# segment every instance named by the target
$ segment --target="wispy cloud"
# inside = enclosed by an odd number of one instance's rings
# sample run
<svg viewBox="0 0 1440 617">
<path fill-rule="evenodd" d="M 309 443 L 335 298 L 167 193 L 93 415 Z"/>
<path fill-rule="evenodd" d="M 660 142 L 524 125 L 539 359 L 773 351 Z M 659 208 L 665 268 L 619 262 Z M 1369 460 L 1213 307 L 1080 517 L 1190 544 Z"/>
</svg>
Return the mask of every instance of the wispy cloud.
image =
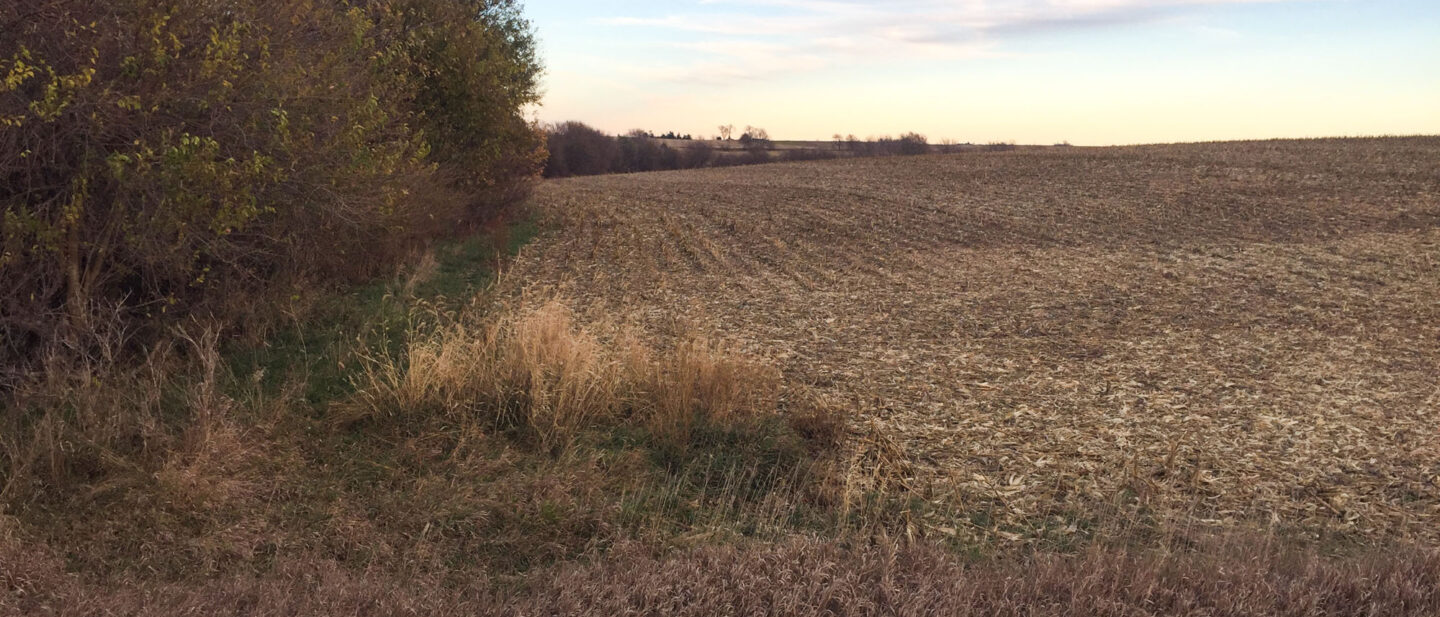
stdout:
<svg viewBox="0 0 1440 617">
<path fill-rule="evenodd" d="M 1204 6 L 1289 1 L 1295 0 L 736 0 L 703 0 L 700 5 L 660 17 L 618 17 L 601 20 L 609 26 L 654 28 L 698 35 L 698 41 L 671 45 L 670 52 L 690 52 L 684 60 L 672 60 L 676 54 L 657 54 L 650 76 L 660 81 L 709 82 L 762 79 L 788 73 L 878 61 L 952 59 L 1004 54 L 1003 41 L 1023 34 L 1091 28 L 1107 25 L 1156 21 Z"/>
</svg>

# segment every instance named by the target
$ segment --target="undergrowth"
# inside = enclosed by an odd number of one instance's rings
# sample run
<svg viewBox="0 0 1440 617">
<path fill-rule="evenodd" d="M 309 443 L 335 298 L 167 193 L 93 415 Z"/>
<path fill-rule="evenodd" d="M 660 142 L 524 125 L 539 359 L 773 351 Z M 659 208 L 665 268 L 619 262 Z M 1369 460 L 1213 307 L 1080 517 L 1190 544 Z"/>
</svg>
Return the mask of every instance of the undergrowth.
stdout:
<svg viewBox="0 0 1440 617">
<path fill-rule="evenodd" d="M 246 381 L 258 385 L 272 395 L 285 384 L 303 383 L 305 402 L 314 409 L 352 393 L 354 377 L 363 366 L 363 359 L 372 355 L 399 353 L 411 335 L 434 327 L 436 318 L 451 315 L 467 306 L 492 278 L 498 258 L 513 254 L 539 231 L 535 220 L 527 218 L 487 233 L 442 245 L 419 260 L 409 271 L 394 279 L 373 281 L 342 293 L 320 298 L 304 312 L 305 319 L 292 319 L 289 325 L 258 341 L 238 341 L 224 349 L 232 391 L 240 391 Z"/>
<path fill-rule="evenodd" d="M 561 303 L 511 310 L 483 295 L 500 257 L 513 252 L 539 230 L 528 220 L 486 236 L 440 247 L 399 275 L 320 300 L 289 325 L 257 340 L 224 340 L 217 329 L 197 322 L 177 330 L 173 345 L 154 347 L 142 363 L 103 362 L 48 371 L 7 402 L 0 457 L 7 532 L 28 542 L 59 549 L 67 569 L 94 580 L 178 581 L 241 573 L 265 576 L 283 563 L 308 560 L 425 576 L 507 575 L 607 551 L 630 540 L 676 546 L 741 537 L 777 538 L 798 530 L 826 531 L 838 523 L 824 481 L 840 419 L 788 412 L 776 371 L 698 335 L 668 347 L 650 345 L 631 335 L 598 336 L 575 322 Z"/>
</svg>

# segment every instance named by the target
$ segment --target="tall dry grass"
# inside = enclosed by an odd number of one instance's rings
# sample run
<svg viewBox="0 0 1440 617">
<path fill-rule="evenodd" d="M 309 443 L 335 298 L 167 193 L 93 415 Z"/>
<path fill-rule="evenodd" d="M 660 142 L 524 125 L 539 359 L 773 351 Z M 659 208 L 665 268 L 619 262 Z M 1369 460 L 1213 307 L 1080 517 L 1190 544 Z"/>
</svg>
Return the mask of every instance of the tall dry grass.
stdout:
<svg viewBox="0 0 1440 617">
<path fill-rule="evenodd" d="M 967 563 L 953 554 L 929 546 L 801 540 L 766 546 L 709 546 L 660 557 L 643 547 L 620 548 L 598 561 L 539 570 L 508 591 L 496 591 L 484 579 L 446 582 L 432 578 L 413 579 L 377 571 L 354 572 L 330 561 L 284 562 L 268 575 L 230 577 L 184 585 L 145 583 L 117 589 L 96 586 L 63 571 L 63 560 L 15 542 L 0 523 L 0 615 L 484 615 L 723 615 L 910 616 L 931 615 L 1017 617 L 1049 615 L 1215 617 L 1427 617 L 1440 612 L 1440 553 L 1414 547 L 1337 559 L 1310 552 L 1290 552 L 1243 539 L 1183 552 L 1160 552 L 1100 546 L 1079 555 L 1041 555 Z"/>
<path fill-rule="evenodd" d="M 373 359 L 361 377 L 355 402 L 335 417 L 344 421 L 379 415 L 437 414 L 457 421 L 519 434 L 544 451 L 558 452 L 569 448 L 585 429 L 623 420 L 644 428 L 660 443 L 682 448 L 689 444 L 699 426 L 732 426 L 775 410 L 780 378 L 777 371 L 728 351 L 723 345 L 700 336 L 686 338 L 669 349 L 654 349 L 623 332 L 607 342 L 577 324 L 565 304 L 552 300 L 533 309 L 513 311 L 483 325 L 456 324 L 413 341 L 399 357 Z"/>
<path fill-rule="evenodd" d="M 170 342 L 156 346 L 134 363 L 121 363 L 110 353 L 124 346 L 119 341 L 86 355 L 60 349 L 48 356 L 43 369 L 14 384 L 0 402 L 0 503 L 14 505 L 36 499 L 62 499 L 76 496 L 76 488 L 85 487 L 91 495 L 140 483 L 156 485 L 175 499 L 203 501 L 232 485 L 234 466 L 249 449 L 234 416 L 234 402 L 221 392 L 219 338 L 214 328 L 195 328 L 194 332 L 177 329 Z"/>
<path fill-rule="evenodd" d="M 575 330 L 570 317 L 559 305 L 548 305 L 526 315 L 479 326 L 459 324 L 411 342 L 401 357 L 380 359 L 370 363 L 361 379 L 359 412 L 409 415 L 419 413 L 435 413 L 466 422 L 487 424 L 503 430 L 522 430 L 545 448 L 563 448 L 576 429 L 597 417 L 613 415 L 618 395 L 617 365 L 605 357 L 597 340 Z"/>
<path fill-rule="evenodd" d="M 628 355 L 627 373 L 632 379 L 633 406 L 650 432 L 664 442 L 675 445 L 692 443 L 697 428 L 706 425 L 728 426 L 748 421 L 758 412 L 775 410 L 780 375 L 771 367 L 748 361 L 729 352 L 717 342 L 701 337 L 692 337 L 678 343 L 674 348 L 656 356 Z"/>
</svg>

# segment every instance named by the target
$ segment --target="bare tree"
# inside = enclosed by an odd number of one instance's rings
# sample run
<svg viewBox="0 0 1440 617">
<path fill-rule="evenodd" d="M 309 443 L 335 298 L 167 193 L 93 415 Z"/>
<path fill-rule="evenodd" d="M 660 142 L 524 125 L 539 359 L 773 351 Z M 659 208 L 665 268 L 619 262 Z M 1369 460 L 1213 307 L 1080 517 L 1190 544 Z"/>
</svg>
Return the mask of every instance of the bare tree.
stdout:
<svg viewBox="0 0 1440 617">
<path fill-rule="evenodd" d="M 734 125 L 726 124 L 728 125 L 722 125 L 718 127 L 719 132 L 722 139 L 726 140 L 730 140 L 734 130 Z"/>
</svg>

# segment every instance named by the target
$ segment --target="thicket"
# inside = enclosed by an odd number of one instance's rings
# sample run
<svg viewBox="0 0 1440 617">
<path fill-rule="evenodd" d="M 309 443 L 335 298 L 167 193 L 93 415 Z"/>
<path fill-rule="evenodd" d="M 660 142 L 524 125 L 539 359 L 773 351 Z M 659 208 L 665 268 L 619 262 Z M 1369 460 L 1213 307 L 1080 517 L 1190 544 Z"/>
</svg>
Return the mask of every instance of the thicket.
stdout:
<svg viewBox="0 0 1440 617">
<path fill-rule="evenodd" d="M 623 136 L 611 136 L 580 122 L 570 121 L 551 126 L 546 132 L 548 157 L 544 172 L 545 177 L 559 177 L 696 168 L 711 165 L 715 158 L 713 149 L 705 142 L 695 142 L 683 149 L 672 148 L 648 132 L 637 129 Z"/>
<path fill-rule="evenodd" d="M 695 140 L 681 148 L 672 147 L 657 139 L 652 133 L 636 129 L 622 136 L 612 136 L 579 122 L 571 121 L 550 126 L 546 129 L 548 157 L 544 172 L 545 178 L 759 164 L 777 161 L 804 161 L 856 156 L 908 156 L 936 152 L 955 152 L 954 143 L 932 148 L 925 136 L 917 133 L 906 133 L 897 138 L 887 136 L 863 141 L 850 134 L 846 139 L 836 134 L 833 148 L 793 148 L 777 149 L 765 129 L 748 126 L 737 140 L 741 144 L 739 149 L 721 149 L 704 140 Z M 733 126 L 720 126 L 722 136 L 715 141 L 725 142 L 734 130 Z"/>
<path fill-rule="evenodd" d="M 852 135 L 844 141 L 837 140 L 837 144 L 840 148 L 857 156 L 905 156 L 925 154 L 931 151 L 927 138 L 919 133 L 910 132 L 904 134 L 897 138 L 887 136 L 863 141 L 859 140 Z"/>
<path fill-rule="evenodd" d="M 0 364 L 11 379 L 27 370 L 44 351 L 63 347 L 84 353 L 104 341 L 148 341 L 184 316 L 233 322 L 306 284 L 374 276 L 425 240 L 477 224 L 514 200 L 544 163 L 543 137 L 521 112 L 537 99 L 538 61 L 531 29 L 514 0 L 370 0 L 303 2 L 276 0 L 21 0 L 0 5 L 0 281 Z"/>
</svg>

